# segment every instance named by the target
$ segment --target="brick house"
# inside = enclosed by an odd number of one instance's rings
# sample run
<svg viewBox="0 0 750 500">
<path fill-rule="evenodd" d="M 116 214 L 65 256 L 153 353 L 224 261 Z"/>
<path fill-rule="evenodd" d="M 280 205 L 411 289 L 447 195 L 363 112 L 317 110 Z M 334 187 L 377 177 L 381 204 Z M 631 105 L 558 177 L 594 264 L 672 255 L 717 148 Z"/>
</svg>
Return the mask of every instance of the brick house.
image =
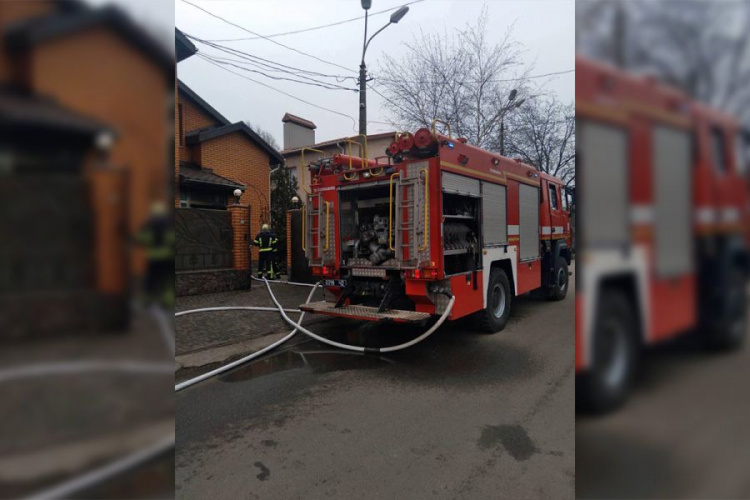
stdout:
<svg viewBox="0 0 750 500">
<path fill-rule="evenodd" d="M 250 206 L 250 227 L 253 232 L 258 231 L 262 223 L 270 221 L 270 173 L 272 167 L 283 163 L 283 157 L 244 122 L 231 123 L 183 82 L 178 80 L 178 102 L 177 106 L 178 134 L 178 155 L 177 176 L 179 189 L 175 192 L 175 207 L 183 207 L 225 209 L 236 201 L 231 193 L 236 189 L 243 191 L 238 204 Z M 253 252 L 253 260 L 257 260 L 257 248 Z"/>
<path fill-rule="evenodd" d="M 173 65 L 172 57 L 117 8 L 93 8 L 77 0 L 41 1 L 0 2 L 0 175 L 4 175 L 0 196 L 6 208 L 0 232 L 6 235 L 0 259 L 5 265 L 0 276 L 0 332 L 7 336 L 125 327 L 128 318 L 131 277 L 138 272 L 138 257 L 128 253 L 131 230 L 138 228 L 153 199 L 165 198 L 167 184 L 170 93 Z"/>
<path fill-rule="evenodd" d="M 150 207 L 154 201 L 167 199 L 170 184 L 168 178 L 172 136 L 169 118 L 174 64 L 173 55 L 149 36 L 121 10 L 113 6 L 97 8 L 76 0 L 40 0 L 28 2 L 20 1 L 0 2 L 0 80 L 54 100 L 61 105 L 110 126 L 114 132 L 110 156 L 112 163 L 126 171 L 127 218 L 125 223 L 131 236 L 140 228 L 149 216 Z M 141 248 L 133 248 L 127 274 L 138 277 L 144 273 L 145 261 Z"/>
<path fill-rule="evenodd" d="M 304 177 L 306 186 L 302 185 L 301 157 L 303 148 L 312 148 L 324 151 L 323 155 L 316 152 L 305 152 L 305 162 L 313 161 L 321 157 L 330 156 L 337 153 L 347 153 L 349 149 L 346 137 L 315 143 L 315 132 L 316 126 L 313 122 L 286 112 L 282 119 L 284 130 L 284 149 L 280 152 L 283 157 L 292 177 L 298 180 L 298 195 L 302 201 L 306 200 L 305 186 L 309 191 L 310 178 L 307 172 Z M 367 154 L 368 158 L 384 157 L 386 149 L 394 139 L 396 132 L 387 132 L 367 135 Z M 351 145 L 352 156 L 359 156 L 358 146 Z M 354 141 L 359 141 L 360 137 L 350 137 Z"/>
</svg>

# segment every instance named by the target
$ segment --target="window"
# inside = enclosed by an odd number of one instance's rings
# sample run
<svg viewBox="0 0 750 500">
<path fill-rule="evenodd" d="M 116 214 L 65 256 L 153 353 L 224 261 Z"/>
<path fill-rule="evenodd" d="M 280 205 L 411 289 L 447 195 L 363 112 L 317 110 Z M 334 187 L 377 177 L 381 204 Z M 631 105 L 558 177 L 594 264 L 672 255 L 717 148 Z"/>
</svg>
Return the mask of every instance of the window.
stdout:
<svg viewBox="0 0 750 500">
<path fill-rule="evenodd" d="M 558 204 L 556 188 L 555 188 L 554 184 L 549 184 L 549 196 L 550 208 L 553 210 L 558 210 Z"/>
<path fill-rule="evenodd" d="M 569 209 L 568 197 L 568 193 L 566 188 L 562 187 L 561 190 L 561 202 L 562 210 L 567 212 Z"/>
<path fill-rule="evenodd" d="M 215 209 L 222 210 L 226 209 L 228 196 L 224 194 L 208 192 L 193 192 L 180 189 L 180 208 L 192 208 Z"/>
<path fill-rule="evenodd" d="M 183 115 L 183 109 L 182 104 L 178 104 L 178 125 L 179 141 L 179 145 L 182 146 L 184 145 L 184 138 Z"/>
<path fill-rule="evenodd" d="M 725 141 L 725 136 L 722 130 L 718 127 L 714 127 L 711 132 L 712 144 L 712 156 L 715 168 L 722 173 L 728 171 L 726 146 Z"/>
<path fill-rule="evenodd" d="M 750 132 L 741 132 L 737 134 L 736 141 L 736 157 L 737 173 L 740 175 L 745 175 L 750 165 Z"/>
</svg>

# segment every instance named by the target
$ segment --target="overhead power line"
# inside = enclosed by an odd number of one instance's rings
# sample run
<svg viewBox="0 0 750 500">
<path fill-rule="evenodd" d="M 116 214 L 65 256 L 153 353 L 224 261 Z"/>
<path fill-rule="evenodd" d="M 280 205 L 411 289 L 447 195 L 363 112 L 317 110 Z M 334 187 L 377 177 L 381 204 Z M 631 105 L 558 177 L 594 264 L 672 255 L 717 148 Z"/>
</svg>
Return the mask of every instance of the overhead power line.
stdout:
<svg viewBox="0 0 750 500">
<path fill-rule="evenodd" d="M 524 77 L 505 79 L 493 79 L 487 81 L 489 82 L 506 82 L 521 81 L 565 74 L 574 73 L 575 69 L 568 70 Z M 373 81 L 420 84 L 437 84 L 444 83 L 444 80 L 409 80 L 385 78 L 379 78 L 375 75 L 373 75 Z M 479 83 L 477 82 L 466 82 L 469 83 Z"/>
<path fill-rule="evenodd" d="M 350 119 L 352 122 L 352 128 L 356 133 L 356 120 L 352 117 L 343 113 L 315 104 L 271 86 L 259 81 L 226 68 L 208 59 L 203 59 L 218 67 L 235 75 L 285 95 L 291 98 L 317 108 Z"/>
<path fill-rule="evenodd" d="M 326 83 L 311 79 L 306 80 L 301 80 L 280 76 L 276 76 L 270 75 L 262 71 L 252 69 L 230 62 L 223 58 L 220 58 L 199 52 L 198 56 L 222 65 L 228 65 L 249 72 L 259 74 L 270 79 L 288 81 L 313 86 L 315 86 L 331 90 L 338 90 L 357 91 L 357 89 L 344 87 L 339 85 Z"/>
<path fill-rule="evenodd" d="M 183 2 L 196 8 L 211 16 L 251 34 L 269 41 L 270 42 L 287 49 L 329 65 L 338 67 L 345 70 L 354 73 L 358 73 L 354 70 L 330 61 L 325 60 L 316 56 L 312 55 L 269 38 L 269 37 L 262 35 L 226 19 L 203 8 L 187 0 L 182 0 Z"/>
<path fill-rule="evenodd" d="M 350 119 L 352 122 L 352 128 L 354 132 L 357 132 L 356 125 L 356 121 L 353 117 L 337 111 L 313 103 L 259 81 L 226 68 L 208 59 L 203 59 L 207 62 L 216 66 L 223 70 L 250 81 L 280 93 L 298 101 L 316 108 Z M 392 123 L 368 120 L 367 123 L 379 124 L 392 126 Z"/>
<path fill-rule="evenodd" d="M 226 42 L 237 41 L 254 40 L 264 38 L 272 38 L 296 34 L 308 32 L 336 26 L 363 19 L 366 17 L 364 16 L 359 16 L 323 25 L 307 28 L 291 31 L 262 36 L 246 37 L 240 38 L 214 39 L 208 40 L 214 42 Z M 422 2 L 423 0 L 416 0 L 404 4 L 374 12 L 369 14 L 370 19 L 374 16 L 389 12 L 400 8 L 406 6 Z"/>
<path fill-rule="evenodd" d="M 184 33 L 188 38 L 225 53 L 233 55 L 260 65 L 273 70 L 295 74 L 294 72 L 303 73 L 310 75 L 327 78 L 334 78 L 340 82 L 347 79 L 358 80 L 358 77 L 322 73 L 295 67 L 276 62 L 235 48 L 229 47 L 193 36 L 187 33 Z"/>
</svg>

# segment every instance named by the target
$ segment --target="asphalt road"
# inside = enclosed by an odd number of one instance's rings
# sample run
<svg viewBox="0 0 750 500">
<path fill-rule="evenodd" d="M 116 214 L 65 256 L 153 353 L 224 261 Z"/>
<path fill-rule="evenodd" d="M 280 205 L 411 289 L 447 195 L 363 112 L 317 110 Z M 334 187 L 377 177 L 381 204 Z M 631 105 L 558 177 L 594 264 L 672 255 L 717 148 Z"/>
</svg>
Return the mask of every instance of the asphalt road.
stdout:
<svg viewBox="0 0 750 500">
<path fill-rule="evenodd" d="M 232 372 L 177 393 L 176 494 L 183 499 L 291 498 L 506 498 L 510 499 L 573 498 L 575 489 L 574 356 L 574 301 L 572 292 L 560 303 L 524 297 L 517 300 L 507 329 L 495 335 L 475 333 L 465 321 L 445 326 L 416 347 L 380 358 L 335 350 L 306 339 Z M 423 330 L 340 320 L 316 324 L 313 329 L 336 340 L 367 345 L 392 345 L 414 337 Z"/>
<path fill-rule="evenodd" d="M 646 356 L 644 370 L 633 397 L 623 409 L 605 417 L 579 417 L 576 424 L 576 445 L 577 497 L 582 498 L 676 498 L 750 499 L 750 388 L 750 346 L 729 354 L 706 353 L 694 339 L 687 338 L 672 345 L 663 346 Z"/>
</svg>

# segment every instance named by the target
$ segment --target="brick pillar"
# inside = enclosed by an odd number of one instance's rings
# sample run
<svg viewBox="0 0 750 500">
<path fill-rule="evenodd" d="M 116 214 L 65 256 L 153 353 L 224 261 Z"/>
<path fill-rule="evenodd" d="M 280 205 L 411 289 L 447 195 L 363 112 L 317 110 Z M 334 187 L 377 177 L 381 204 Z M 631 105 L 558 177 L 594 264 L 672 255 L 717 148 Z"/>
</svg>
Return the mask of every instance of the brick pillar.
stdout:
<svg viewBox="0 0 750 500">
<path fill-rule="evenodd" d="M 111 295 L 126 295 L 129 284 L 129 269 L 126 238 L 127 180 L 126 172 L 101 165 L 97 165 L 89 170 L 88 174 L 93 218 L 93 235 L 94 249 L 95 289 L 102 294 Z"/>
<path fill-rule="evenodd" d="M 249 214 L 248 205 L 242 204 L 231 204 L 227 209 L 231 215 L 231 221 L 233 232 L 233 268 L 239 270 L 250 270 L 250 255 Z"/>
</svg>

